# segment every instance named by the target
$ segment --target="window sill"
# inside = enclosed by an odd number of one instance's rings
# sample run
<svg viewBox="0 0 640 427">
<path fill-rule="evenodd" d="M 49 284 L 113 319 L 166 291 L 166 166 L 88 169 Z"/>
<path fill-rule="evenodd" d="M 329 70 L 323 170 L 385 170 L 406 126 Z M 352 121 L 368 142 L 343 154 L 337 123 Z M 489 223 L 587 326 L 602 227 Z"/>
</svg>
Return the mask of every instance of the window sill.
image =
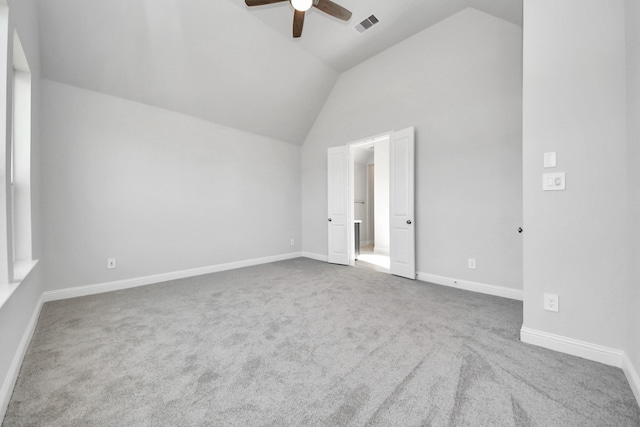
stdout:
<svg viewBox="0 0 640 427">
<path fill-rule="evenodd" d="M 4 305 L 14 292 L 36 266 L 39 260 L 30 260 L 28 261 L 18 261 L 14 263 L 14 282 L 12 283 L 0 285 L 0 310 Z"/>
<path fill-rule="evenodd" d="M 14 262 L 14 272 L 13 274 L 15 283 L 21 283 L 35 267 L 39 260 L 27 260 L 25 261 L 18 261 Z"/>
</svg>

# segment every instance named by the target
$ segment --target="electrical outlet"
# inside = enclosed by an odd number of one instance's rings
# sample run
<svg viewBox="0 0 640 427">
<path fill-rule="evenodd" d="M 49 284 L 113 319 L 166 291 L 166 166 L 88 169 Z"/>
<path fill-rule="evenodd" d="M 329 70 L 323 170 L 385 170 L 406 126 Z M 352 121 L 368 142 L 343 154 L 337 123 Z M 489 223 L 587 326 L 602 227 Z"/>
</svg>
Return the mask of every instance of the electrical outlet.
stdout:
<svg viewBox="0 0 640 427">
<path fill-rule="evenodd" d="M 559 311 L 559 302 L 558 295 L 545 293 L 544 296 L 544 309 L 548 311 L 557 312 Z"/>
<path fill-rule="evenodd" d="M 476 269 L 476 259 L 474 258 L 469 258 L 468 261 L 468 268 L 471 269 Z"/>
<path fill-rule="evenodd" d="M 294 246 L 295 244 L 295 239 L 293 238 L 291 238 L 290 243 L 291 246 Z"/>
<path fill-rule="evenodd" d="M 114 258 L 109 258 L 107 261 L 107 268 L 110 269 L 115 269 L 116 267 L 116 259 Z"/>
</svg>

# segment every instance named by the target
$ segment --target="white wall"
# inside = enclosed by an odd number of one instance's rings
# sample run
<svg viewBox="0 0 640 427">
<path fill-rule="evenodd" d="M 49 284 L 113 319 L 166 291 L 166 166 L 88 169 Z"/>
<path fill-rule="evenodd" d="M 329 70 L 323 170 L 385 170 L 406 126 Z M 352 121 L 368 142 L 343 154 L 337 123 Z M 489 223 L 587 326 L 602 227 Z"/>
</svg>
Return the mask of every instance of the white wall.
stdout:
<svg viewBox="0 0 640 427">
<path fill-rule="evenodd" d="M 46 236 L 45 252 L 48 289 L 57 289 L 119 280 L 289 253 L 300 250 L 300 147 L 222 126 L 158 108 L 54 82 L 43 80 L 42 107 L 42 129 L 46 139 L 43 168 Z M 107 270 L 106 262 L 111 257 L 117 258 L 117 269 Z M 290 246 L 290 238 L 295 238 L 296 246 Z"/>
<path fill-rule="evenodd" d="M 625 20 L 623 0 L 524 0 L 523 161 L 524 179 L 524 327 L 618 349 L 623 348 L 625 335 L 624 326 L 627 272 L 627 196 L 625 110 Z M 556 151 L 558 156 L 558 171 L 566 172 L 566 192 L 542 192 L 541 187 L 543 168 L 543 152 Z M 557 314 L 543 310 L 543 292 L 558 293 L 560 310 Z"/>
<path fill-rule="evenodd" d="M 7 0 L 10 9 L 9 20 L 9 33 L 11 37 L 15 28 L 18 32 L 33 76 L 32 95 L 32 165 L 31 169 L 32 201 L 32 246 L 34 259 L 40 258 L 42 254 L 42 238 L 39 167 L 40 163 L 39 120 L 40 77 L 39 40 L 35 0 Z M 21 284 L 0 309 L 0 391 L 10 393 L 16 371 L 11 370 L 15 358 L 24 335 L 28 328 L 33 313 L 43 289 L 42 266 L 40 263 L 35 269 Z M 0 420 L 3 416 L 6 402 L 1 400 L 9 396 L 0 393 Z"/>
<path fill-rule="evenodd" d="M 627 301 L 627 316 L 626 320 L 627 332 L 627 341 L 626 350 L 637 372 L 640 372 L 640 11 L 640 0 L 626 0 L 625 4 L 627 60 L 627 136 L 628 140 L 627 163 L 629 192 L 630 242 L 630 277 Z"/>
<path fill-rule="evenodd" d="M 374 251 L 378 253 L 389 254 L 390 244 L 390 216 L 389 207 L 390 191 L 389 187 L 390 181 L 389 139 L 384 140 L 375 142 L 374 147 L 374 238 Z"/>
<path fill-rule="evenodd" d="M 341 75 L 305 142 L 302 152 L 303 234 L 305 252 L 327 254 L 326 208 L 326 148 L 371 136 L 412 126 L 416 126 L 416 203 L 417 269 L 421 272 L 521 289 L 522 237 L 516 231 L 522 220 L 521 119 L 522 28 L 473 9 L 467 9 L 393 47 Z M 478 269 L 467 269 L 467 259 L 476 256 Z"/>
</svg>

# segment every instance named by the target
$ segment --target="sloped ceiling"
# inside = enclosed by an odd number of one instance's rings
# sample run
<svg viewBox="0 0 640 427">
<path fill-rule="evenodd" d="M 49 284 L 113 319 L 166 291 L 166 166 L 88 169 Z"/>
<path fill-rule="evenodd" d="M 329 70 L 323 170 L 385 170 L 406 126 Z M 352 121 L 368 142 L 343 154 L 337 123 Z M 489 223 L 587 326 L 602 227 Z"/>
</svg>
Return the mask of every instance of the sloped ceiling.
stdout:
<svg viewBox="0 0 640 427">
<path fill-rule="evenodd" d="M 308 13 L 302 38 L 295 40 L 291 38 L 292 8 L 286 3 L 249 8 L 240 0 L 39 0 L 39 15 L 43 77 L 64 83 L 160 107 L 290 143 L 302 144 L 340 72 L 347 69 L 464 8 L 471 6 L 521 25 L 522 0 L 336 0 L 355 14 L 349 23 L 345 23 L 313 9 Z M 375 12 L 381 23 L 362 35 L 352 28 L 359 22 Z"/>
<path fill-rule="evenodd" d="M 43 76 L 56 81 L 157 106 L 287 142 L 301 144 L 338 76 L 337 72 L 308 53 L 285 40 L 246 11 L 239 8 L 229 0 L 42 0 L 39 4 L 39 11 Z"/>
<path fill-rule="evenodd" d="M 238 7 L 245 8 L 281 35 L 340 72 L 347 70 L 376 54 L 437 23 L 468 7 L 472 7 L 522 27 L 522 0 L 333 0 L 353 13 L 352 19 L 348 23 L 329 16 L 315 8 L 311 8 L 306 14 L 303 35 L 300 39 L 291 39 L 293 9 L 288 3 L 280 3 L 258 7 L 246 8 L 243 0 L 234 2 Z M 357 24 L 373 14 L 381 21 L 362 35 L 354 29 Z"/>
</svg>

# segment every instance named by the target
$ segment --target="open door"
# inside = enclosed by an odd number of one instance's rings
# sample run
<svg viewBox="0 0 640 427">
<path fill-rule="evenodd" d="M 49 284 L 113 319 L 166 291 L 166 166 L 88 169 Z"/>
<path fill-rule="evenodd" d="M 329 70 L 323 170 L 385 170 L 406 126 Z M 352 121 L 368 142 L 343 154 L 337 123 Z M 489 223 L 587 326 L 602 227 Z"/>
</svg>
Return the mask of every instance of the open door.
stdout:
<svg viewBox="0 0 640 427">
<path fill-rule="evenodd" d="M 349 250 L 350 246 L 349 241 L 348 214 L 348 153 L 346 145 L 328 149 L 328 262 L 338 264 L 349 265 L 350 257 Z"/>
<path fill-rule="evenodd" d="M 414 178 L 414 127 L 391 133 L 390 141 L 390 273 L 414 280 L 416 276 L 415 267 L 415 254 L 414 191 L 415 187 Z"/>
</svg>

